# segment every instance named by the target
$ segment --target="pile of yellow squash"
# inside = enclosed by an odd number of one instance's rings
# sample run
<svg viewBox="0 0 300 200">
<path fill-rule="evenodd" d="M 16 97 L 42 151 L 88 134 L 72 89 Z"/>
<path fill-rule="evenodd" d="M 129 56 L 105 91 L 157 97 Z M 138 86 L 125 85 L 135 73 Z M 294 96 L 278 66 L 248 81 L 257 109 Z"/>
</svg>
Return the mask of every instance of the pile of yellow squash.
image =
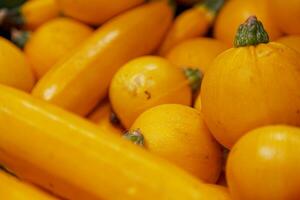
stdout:
<svg viewBox="0 0 300 200">
<path fill-rule="evenodd" d="M 170 200 L 300 200 L 300 0 L 88 0 L 15 0 L 0 2 L 0 199 L 7 200 Z"/>
</svg>

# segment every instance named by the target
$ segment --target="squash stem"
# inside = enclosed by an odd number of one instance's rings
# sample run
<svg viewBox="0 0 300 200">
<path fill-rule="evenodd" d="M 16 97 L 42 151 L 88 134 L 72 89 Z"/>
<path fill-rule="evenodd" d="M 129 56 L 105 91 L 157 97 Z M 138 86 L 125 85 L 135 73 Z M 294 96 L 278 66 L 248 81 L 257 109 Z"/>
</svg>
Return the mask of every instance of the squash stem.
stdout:
<svg viewBox="0 0 300 200">
<path fill-rule="evenodd" d="M 193 93 L 197 92 L 200 89 L 203 76 L 203 74 L 199 69 L 189 68 L 184 68 L 184 73 L 188 80 Z"/>
<path fill-rule="evenodd" d="M 255 46 L 262 43 L 267 43 L 269 42 L 269 38 L 268 34 L 265 30 L 261 21 L 258 20 L 256 16 L 250 16 L 246 21 L 246 22 L 240 25 L 237 31 L 234 42 L 234 46 L 237 47 L 251 46 Z"/>
<path fill-rule="evenodd" d="M 135 144 L 140 146 L 144 146 L 144 137 L 140 130 L 138 129 L 130 131 L 129 131 L 124 134 L 123 137 L 124 138 L 130 141 Z"/>
<path fill-rule="evenodd" d="M 16 45 L 22 49 L 23 49 L 27 42 L 30 37 L 30 31 L 23 31 L 16 29 L 12 29 L 11 34 L 11 39 Z"/>
</svg>

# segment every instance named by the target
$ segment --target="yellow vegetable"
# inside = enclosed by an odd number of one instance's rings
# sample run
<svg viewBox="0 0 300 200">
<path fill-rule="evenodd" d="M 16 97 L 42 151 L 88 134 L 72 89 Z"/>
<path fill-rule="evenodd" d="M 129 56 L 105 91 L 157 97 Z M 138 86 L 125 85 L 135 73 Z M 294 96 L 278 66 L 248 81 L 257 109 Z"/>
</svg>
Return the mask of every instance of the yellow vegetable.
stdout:
<svg viewBox="0 0 300 200">
<path fill-rule="evenodd" d="M 84 24 L 72 19 L 66 18 L 57 18 L 47 22 L 41 26 L 32 34 L 31 34 L 29 39 L 25 45 L 24 51 L 28 59 L 33 67 L 36 74 L 39 79 L 54 65 L 61 59 L 72 51 L 84 41 L 92 34 L 92 29 Z"/>
<path fill-rule="evenodd" d="M 11 176 L 0 170 L 0 199 L 3 200 L 53 200 L 57 199 L 49 195 L 39 190 L 33 186 L 32 186 L 21 181 L 16 178 Z"/>
<path fill-rule="evenodd" d="M 0 38 L 0 83 L 2 84 L 11 86 L 29 92 L 33 86 L 35 81 L 34 76 L 29 64 L 25 58 L 25 57 L 21 51 L 9 41 L 1 37 Z"/>
<path fill-rule="evenodd" d="M 13 9 L 5 13 L 5 15 L 2 23 L 5 25 L 8 25 L 13 27 L 18 26 L 24 27 L 28 29 L 34 29 L 38 27 L 44 23 L 58 16 L 59 15 L 59 11 L 58 6 L 55 1 L 56 0 L 34 0 L 30 1 L 27 1 L 17 9 Z"/>
<path fill-rule="evenodd" d="M 112 109 L 110 104 L 108 101 L 104 101 L 96 108 L 88 118 L 90 120 L 96 124 L 100 128 L 104 131 L 111 133 L 113 133 L 117 135 L 121 135 L 124 130 L 122 128 L 119 123 L 120 123 L 119 119 L 117 117 L 112 111 Z"/>
<path fill-rule="evenodd" d="M 0 161 L 19 176 L 60 196 L 74 200 L 96 200 L 100 199 L 111 200 L 121 199 L 126 200 L 151 200 L 155 199 L 166 200 L 230 200 L 229 195 L 225 188 L 202 183 L 173 165 L 153 155 L 123 139 L 115 135 L 104 132 L 96 126 L 55 106 L 34 98 L 27 94 L 5 86 L 0 86 Z"/>
<path fill-rule="evenodd" d="M 98 25 L 104 22 L 118 14 L 124 11 L 144 2 L 144 0 L 75 0 L 77 1 L 71 0 L 56 0 L 60 8 L 65 15 L 70 16 L 86 23 Z"/>
<path fill-rule="evenodd" d="M 222 6 L 225 0 L 205 0 L 205 1 L 197 4 L 193 7 L 184 11 L 176 18 L 159 50 L 159 55 L 167 55 L 168 51 L 181 42 L 185 41 L 185 40 L 194 38 L 200 36 L 202 36 L 206 34 L 213 23 L 218 11 Z"/>
<path fill-rule="evenodd" d="M 62 107 L 78 114 L 85 115 L 101 100 L 105 97 L 110 82 L 114 74 L 123 64 L 136 57 L 151 53 L 158 45 L 171 22 L 172 16 L 172 7 L 165 2 L 160 1 L 141 6 L 125 13 L 113 19 L 101 27 L 79 48 L 68 57 L 60 62 L 38 82 L 37 86 L 33 89 L 33 95 Z"/>
</svg>

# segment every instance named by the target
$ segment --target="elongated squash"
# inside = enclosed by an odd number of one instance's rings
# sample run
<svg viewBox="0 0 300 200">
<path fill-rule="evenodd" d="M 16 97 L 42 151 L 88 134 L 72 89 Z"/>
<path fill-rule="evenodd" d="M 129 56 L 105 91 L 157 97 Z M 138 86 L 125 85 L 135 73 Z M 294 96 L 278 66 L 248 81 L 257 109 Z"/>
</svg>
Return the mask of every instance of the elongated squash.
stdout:
<svg viewBox="0 0 300 200">
<path fill-rule="evenodd" d="M 21 181 L 11 176 L 0 170 L 0 199 L 3 200 L 53 200 L 57 199 L 39 190 L 33 186 L 32 186 Z"/>
<path fill-rule="evenodd" d="M 58 16 L 59 14 L 59 9 L 57 5 L 55 0 L 36 0 L 34 1 L 28 1 L 26 2 L 18 8 L 7 11 L 5 14 L 2 24 L 6 26 L 20 26 L 24 28 L 30 29 L 32 30 L 38 27 L 44 23 Z"/>
<path fill-rule="evenodd" d="M 87 114 L 96 105 L 98 101 L 104 98 L 110 82 L 114 74 L 123 64 L 132 59 L 139 56 L 151 53 L 158 45 L 171 22 L 172 16 L 172 8 L 164 1 L 160 1 L 147 4 L 127 12 L 117 17 L 101 27 L 79 48 L 68 57 L 60 62 L 41 79 L 33 90 L 33 95 L 53 103 L 73 112 L 83 115 Z"/>
<path fill-rule="evenodd" d="M 159 54 L 163 56 L 167 54 L 169 50 L 178 44 L 186 40 L 200 36 L 202 36 L 206 34 L 213 23 L 219 10 L 222 6 L 225 0 L 205 0 L 205 1 L 195 4 L 192 8 L 188 9 L 180 14 L 174 21 L 169 31 L 159 50 Z"/>
<path fill-rule="evenodd" d="M 65 15 L 70 16 L 76 19 L 84 22 L 90 24 L 98 25 L 104 22 L 118 14 L 128 9 L 138 5 L 146 1 L 144 0 L 75 0 L 77 1 L 71 0 L 56 0 L 60 8 Z"/>
<path fill-rule="evenodd" d="M 164 160 L 159 158 L 115 135 L 104 132 L 95 125 L 79 117 L 69 113 L 55 106 L 34 98 L 27 94 L 5 86 L 0 86 L 0 162 L 2 162 L 19 176 L 31 182 L 47 189 L 65 198 L 75 200 L 96 200 L 100 199 L 111 200 L 121 199 L 126 200 L 151 200 L 155 199 L 166 200 L 230 200 L 225 188 L 203 184 L 182 170 Z"/>
</svg>

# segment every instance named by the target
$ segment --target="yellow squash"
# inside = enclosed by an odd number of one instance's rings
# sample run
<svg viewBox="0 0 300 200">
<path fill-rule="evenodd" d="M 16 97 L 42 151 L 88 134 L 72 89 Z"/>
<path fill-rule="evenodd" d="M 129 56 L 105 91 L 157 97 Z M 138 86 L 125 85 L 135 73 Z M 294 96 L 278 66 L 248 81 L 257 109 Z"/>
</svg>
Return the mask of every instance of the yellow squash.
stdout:
<svg viewBox="0 0 300 200">
<path fill-rule="evenodd" d="M 299 53 L 292 49 L 284 45 L 273 42 L 269 42 L 269 38 L 261 22 L 256 17 L 252 16 L 243 24 L 239 27 L 235 41 L 235 47 L 228 50 L 220 54 L 209 67 L 202 82 L 201 92 L 202 110 L 205 122 L 216 139 L 227 148 L 231 148 L 238 140 L 242 136 L 248 131 L 261 126 L 280 123 L 297 126 L 300 126 L 300 60 Z"/>
<path fill-rule="evenodd" d="M 123 139 L 113 134 L 104 132 L 95 125 L 75 115 L 69 113 L 60 108 L 35 98 L 27 94 L 5 86 L 0 86 L 0 161 L 19 176 L 62 197 L 74 200 L 98 200 L 102 199 L 111 200 L 121 199 L 126 200 L 151 200 L 155 199 L 166 200 L 230 200 L 227 190 L 222 187 L 207 185 L 198 181 L 193 177 L 168 162 L 153 155 Z"/>
<path fill-rule="evenodd" d="M 182 69 L 172 64 L 167 60 L 163 58 L 155 56 L 145 56 L 143 57 L 137 58 L 129 62 L 120 68 L 111 81 L 109 93 L 110 100 L 113 108 L 125 128 L 130 128 L 130 127 L 139 115 L 148 109 L 155 106 L 168 103 L 173 103 L 187 105 L 191 105 L 192 99 L 192 91 L 188 77 L 186 77 Z"/>
<path fill-rule="evenodd" d="M 104 22 L 118 14 L 126 10 L 144 2 L 144 0 L 75 0 L 77 1 L 71 0 L 56 0 L 60 8 L 65 15 L 69 16 L 84 22 L 91 24 L 98 25 Z"/>
<path fill-rule="evenodd" d="M 228 179 L 229 189 L 234 200 L 298 200 L 300 196 L 299 187 L 300 189 L 300 148 L 300 129 L 297 127 L 282 125 L 275 125 L 273 126 L 261 127 L 249 132 L 236 143 L 229 155 L 226 168 L 226 176 Z"/>
<path fill-rule="evenodd" d="M 28 92 L 31 90 L 35 82 L 33 72 L 23 53 L 15 46 L 10 42 L 4 38 L 0 37 L 0 83 L 2 84 L 11 86 Z"/>
<path fill-rule="evenodd" d="M 100 128 L 104 131 L 118 135 L 121 135 L 123 132 L 124 131 L 120 124 L 120 122 L 116 115 L 116 114 L 113 113 L 110 103 L 108 101 L 104 101 L 89 115 L 88 119 L 92 122 L 96 124 Z"/>
<path fill-rule="evenodd" d="M 222 6 L 225 0 L 204 0 L 206 1 L 196 4 L 194 7 L 187 10 L 182 13 L 176 18 L 159 50 L 159 55 L 166 55 L 171 48 L 180 43 L 188 39 L 194 38 L 198 36 L 202 36 L 207 33 L 209 29 L 213 23 L 218 11 Z"/>
<path fill-rule="evenodd" d="M 222 154 L 220 146 L 214 139 L 205 124 L 200 112 L 188 106 L 177 104 L 164 104 L 149 109 L 142 113 L 135 121 L 130 130 L 125 136 L 128 138 L 135 133 L 140 134 L 144 139 L 144 145 L 146 149 L 155 154 L 162 157 L 179 166 L 195 176 L 196 177 L 208 183 L 216 183 L 220 175 L 222 163 Z"/>
<path fill-rule="evenodd" d="M 174 47 L 167 53 L 166 58 L 176 65 L 180 67 L 190 67 L 198 69 L 203 73 L 207 70 L 212 61 L 222 52 L 229 48 L 227 44 L 215 39 L 206 37 L 199 37 L 187 40 L 179 44 Z"/>
<path fill-rule="evenodd" d="M 276 40 L 276 42 L 281 43 L 295 50 L 299 53 L 300 53 L 300 34 L 298 35 L 288 35 L 280 38 Z"/>
<path fill-rule="evenodd" d="M 55 1 L 56 0 L 33 0 L 31 1 L 27 1 L 17 9 L 13 9 L 7 12 L 5 15 L 4 19 L 3 24 L 11 26 L 19 26 L 24 27 L 28 29 L 34 29 L 38 27 L 44 23 L 58 16 L 59 14 L 59 10 L 58 6 Z"/>
<path fill-rule="evenodd" d="M 110 82 L 115 72 L 125 63 L 134 58 L 142 55 L 149 54 L 157 47 L 171 22 L 172 16 L 172 8 L 165 2 L 160 1 L 141 6 L 125 13 L 113 19 L 101 27 L 79 48 L 68 57 L 60 62 L 41 79 L 33 91 L 33 95 L 60 106 L 73 112 L 83 115 L 87 114 L 100 100 L 104 98 Z"/>
<path fill-rule="evenodd" d="M 66 18 L 57 18 L 45 23 L 41 26 L 32 34 L 30 34 L 30 39 L 26 42 L 24 50 L 25 54 L 30 62 L 38 78 L 40 78 L 54 65 L 71 51 L 78 46 L 89 37 L 92 33 L 92 29 L 84 24 L 72 19 Z"/>
<path fill-rule="evenodd" d="M 16 178 L 11 176 L 0 170 L 0 199 L 3 200 L 53 200 L 57 199 L 39 190 L 33 186 L 32 186 L 21 181 Z"/>
</svg>

